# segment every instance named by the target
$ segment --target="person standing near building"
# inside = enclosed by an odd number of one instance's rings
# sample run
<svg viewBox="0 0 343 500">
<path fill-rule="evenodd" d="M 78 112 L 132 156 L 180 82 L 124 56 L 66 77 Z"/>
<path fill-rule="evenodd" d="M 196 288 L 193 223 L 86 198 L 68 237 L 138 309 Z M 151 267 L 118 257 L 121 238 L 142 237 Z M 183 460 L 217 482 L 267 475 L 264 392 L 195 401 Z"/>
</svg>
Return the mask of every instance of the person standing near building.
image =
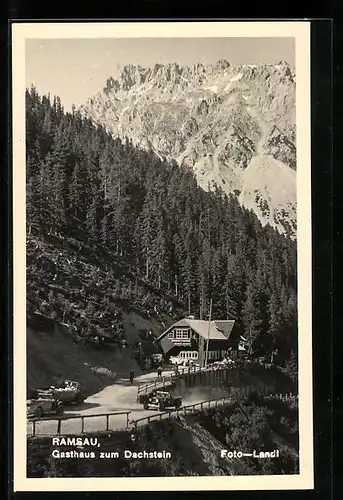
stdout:
<svg viewBox="0 0 343 500">
<path fill-rule="evenodd" d="M 133 384 L 134 376 L 134 372 L 132 371 L 130 371 L 129 380 L 130 378 L 130 383 Z"/>
<path fill-rule="evenodd" d="M 159 379 L 160 377 L 161 379 L 162 375 L 163 370 L 161 365 L 159 365 L 157 369 L 157 373 Z"/>
</svg>

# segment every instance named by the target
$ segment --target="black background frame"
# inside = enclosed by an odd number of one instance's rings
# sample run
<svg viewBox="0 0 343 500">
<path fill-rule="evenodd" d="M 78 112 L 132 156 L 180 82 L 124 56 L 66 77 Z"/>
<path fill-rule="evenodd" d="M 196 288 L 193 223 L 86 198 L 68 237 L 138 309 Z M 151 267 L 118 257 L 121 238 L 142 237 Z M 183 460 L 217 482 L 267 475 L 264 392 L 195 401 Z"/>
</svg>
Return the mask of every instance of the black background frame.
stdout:
<svg viewBox="0 0 343 500">
<path fill-rule="evenodd" d="M 14 0 L 7 10 L 9 23 L 4 31 L 3 60 L 8 60 L 7 75 L 1 82 L 6 113 L 2 113 L 2 123 L 7 134 L 7 172 L 1 176 L 1 228 L 4 233 L 1 240 L 5 255 L 3 262 L 4 280 L 0 289 L 3 325 L 3 339 L 7 339 L 7 351 L 2 349 L 1 380 L 8 380 L 8 393 L 5 384 L 0 384 L 5 392 L 4 402 L 8 408 L 8 421 L 1 420 L 3 426 L 0 436 L 0 446 L 3 462 L 9 465 L 1 468 L 5 498 L 22 498 L 36 500 L 48 498 L 59 499 L 108 498 L 112 500 L 128 500 L 132 498 L 151 500 L 162 498 L 166 500 L 182 497 L 210 499 L 213 495 L 216 499 L 239 498 L 253 500 L 260 498 L 286 500 L 328 500 L 342 497 L 343 483 L 334 467 L 333 460 L 339 451 L 333 437 L 334 428 L 341 414 L 334 393 L 335 376 L 338 372 L 338 352 L 333 340 L 334 318 L 338 327 L 338 310 L 334 308 L 333 272 L 334 258 L 334 235 L 337 231 L 333 208 L 338 199 L 337 185 L 334 186 L 333 151 L 333 134 L 339 132 L 333 120 L 334 71 L 338 65 L 334 59 L 333 48 L 339 37 L 338 31 L 332 19 L 311 19 L 311 122 L 312 194 L 313 314 L 313 354 L 315 490 L 270 491 L 162 492 L 99 492 L 13 493 L 12 386 L 12 217 L 11 213 L 12 201 L 11 84 L 11 47 L 10 32 L 11 22 L 85 22 L 118 21 L 122 22 L 199 21 L 292 21 L 297 19 L 287 18 L 254 18 L 218 18 L 214 19 L 198 18 L 123 18 L 120 12 L 116 18 L 89 19 L 71 18 L 57 18 L 47 16 L 46 5 L 25 5 Z M 148 0 L 144 5 L 131 5 L 131 12 L 139 13 L 165 15 L 171 8 L 167 0 L 162 6 Z M 211 8 L 206 8 L 212 15 L 223 14 L 223 4 L 211 1 Z M 68 8 L 72 9 L 75 4 L 69 3 Z M 130 5 L 126 4 L 126 11 L 130 11 Z"/>
</svg>

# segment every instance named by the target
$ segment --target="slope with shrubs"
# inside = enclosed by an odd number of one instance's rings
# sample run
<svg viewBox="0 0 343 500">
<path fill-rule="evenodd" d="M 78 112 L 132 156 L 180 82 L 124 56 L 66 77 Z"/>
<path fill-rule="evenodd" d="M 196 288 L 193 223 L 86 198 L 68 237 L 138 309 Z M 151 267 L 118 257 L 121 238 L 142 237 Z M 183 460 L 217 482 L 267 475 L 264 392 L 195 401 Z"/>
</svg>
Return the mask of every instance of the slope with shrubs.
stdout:
<svg viewBox="0 0 343 500">
<path fill-rule="evenodd" d="M 148 356 L 153 347 L 152 340 L 157 335 L 180 314 L 180 307 L 175 301 L 166 298 L 143 283 L 139 284 L 122 271 L 120 264 L 116 264 L 102 250 L 100 246 L 89 242 L 83 246 L 78 241 L 68 237 L 50 235 L 43 239 L 36 235 L 30 234 L 27 239 L 28 286 L 27 291 L 28 315 L 27 344 L 28 354 L 27 358 L 28 372 L 27 382 L 28 388 L 35 388 L 55 383 L 64 378 L 82 381 L 85 394 L 90 394 L 113 382 L 119 376 L 128 376 L 129 370 L 140 371 L 140 360 L 136 342 L 140 341 L 143 347 L 142 351 Z M 111 343 L 97 343 L 94 339 L 103 337 Z"/>
</svg>

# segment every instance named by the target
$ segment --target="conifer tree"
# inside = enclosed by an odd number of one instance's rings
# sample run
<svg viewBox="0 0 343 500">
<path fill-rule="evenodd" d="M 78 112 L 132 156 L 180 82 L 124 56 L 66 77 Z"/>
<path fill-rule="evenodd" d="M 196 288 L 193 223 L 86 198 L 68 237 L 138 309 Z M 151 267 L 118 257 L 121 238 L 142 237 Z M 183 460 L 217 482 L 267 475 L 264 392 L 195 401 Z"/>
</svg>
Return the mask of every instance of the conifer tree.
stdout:
<svg viewBox="0 0 343 500">
<path fill-rule="evenodd" d="M 270 297 L 268 302 L 269 324 L 268 333 L 270 337 L 270 342 L 271 346 L 275 347 L 279 344 L 278 340 L 285 333 L 284 330 L 285 327 L 283 314 L 280 297 L 277 291 L 272 293 Z"/>
<path fill-rule="evenodd" d="M 97 199 L 94 195 L 94 197 L 89 206 L 87 211 L 86 218 L 86 227 L 91 237 L 95 239 L 99 236 L 98 219 L 98 210 Z"/>
</svg>

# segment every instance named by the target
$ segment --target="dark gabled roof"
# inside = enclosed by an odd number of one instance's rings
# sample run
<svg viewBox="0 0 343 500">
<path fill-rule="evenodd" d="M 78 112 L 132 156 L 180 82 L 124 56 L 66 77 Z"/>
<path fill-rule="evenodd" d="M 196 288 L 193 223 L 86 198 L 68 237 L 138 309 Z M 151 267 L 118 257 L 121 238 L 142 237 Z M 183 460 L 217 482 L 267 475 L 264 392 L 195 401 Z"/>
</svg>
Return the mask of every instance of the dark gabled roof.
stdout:
<svg viewBox="0 0 343 500">
<path fill-rule="evenodd" d="M 159 342 L 162 349 L 164 353 L 168 352 L 170 350 L 174 347 L 174 345 L 168 337 L 167 334 L 166 336 L 162 338 Z"/>
<path fill-rule="evenodd" d="M 230 336 L 236 320 L 214 320 L 209 323 L 207 320 L 196 320 L 184 318 L 172 325 L 159 336 L 155 341 L 159 343 L 164 352 L 169 351 L 174 345 L 168 338 L 168 332 L 177 327 L 189 327 L 200 336 L 205 339 L 209 338 L 211 340 L 227 340 Z"/>
</svg>

